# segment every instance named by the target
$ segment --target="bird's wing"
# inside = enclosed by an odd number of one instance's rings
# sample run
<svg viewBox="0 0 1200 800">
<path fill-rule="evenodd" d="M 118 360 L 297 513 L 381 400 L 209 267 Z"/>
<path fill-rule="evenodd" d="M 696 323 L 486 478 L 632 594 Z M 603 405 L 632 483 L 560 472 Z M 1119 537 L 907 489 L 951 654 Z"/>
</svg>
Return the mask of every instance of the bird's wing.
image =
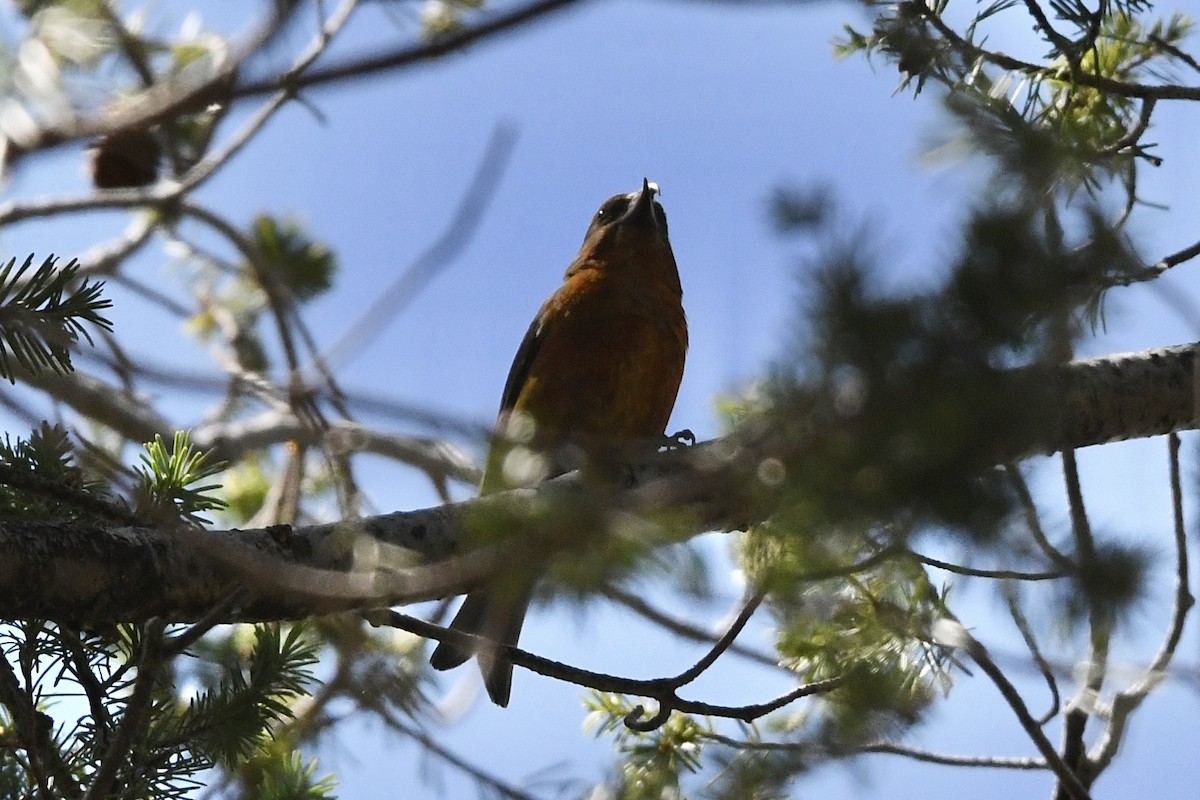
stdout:
<svg viewBox="0 0 1200 800">
<path fill-rule="evenodd" d="M 500 410 L 501 414 L 514 408 L 530 372 L 531 366 L 537 356 L 545 337 L 545 328 L 544 313 L 539 313 L 531 323 L 519 347 L 510 370 L 502 395 Z"/>
</svg>

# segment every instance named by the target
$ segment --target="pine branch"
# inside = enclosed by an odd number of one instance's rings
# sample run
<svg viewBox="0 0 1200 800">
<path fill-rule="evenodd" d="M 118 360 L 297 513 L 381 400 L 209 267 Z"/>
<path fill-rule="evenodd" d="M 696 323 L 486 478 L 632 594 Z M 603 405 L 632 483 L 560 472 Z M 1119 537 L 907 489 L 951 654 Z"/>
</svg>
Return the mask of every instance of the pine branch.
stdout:
<svg viewBox="0 0 1200 800">
<path fill-rule="evenodd" d="M 36 375 L 46 371 L 62 374 L 72 371 L 70 350 L 82 336 L 91 345 L 92 341 L 85 324 L 93 325 L 107 331 L 111 331 L 111 322 L 99 314 L 112 303 L 100 296 L 103 284 L 84 281 L 73 287 L 80 266 L 73 260 L 63 268 L 57 268 L 53 255 L 30 273 L 33 262 L 32 255 L 14 272 L 16 260 L 12 259 L 0 269 L 0 377 L 15 383 L 14 364 Z"/>
</svg>

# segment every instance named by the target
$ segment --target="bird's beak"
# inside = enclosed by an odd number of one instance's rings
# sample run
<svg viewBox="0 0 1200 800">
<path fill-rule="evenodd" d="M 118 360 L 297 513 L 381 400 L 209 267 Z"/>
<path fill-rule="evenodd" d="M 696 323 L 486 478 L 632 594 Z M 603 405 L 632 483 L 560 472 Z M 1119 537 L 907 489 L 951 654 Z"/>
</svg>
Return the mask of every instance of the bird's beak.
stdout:
<svg viewBox="0 0 1200 800">
<path fill-rule="evenodd" d="M 658 186 L 644 178 L 643 187 L 634 199 L 634 202 L 625 215 L 623 222 L 645 227 L 657 228 L 657 222 L 654 210 L 654 197 L 658 190 Z"/>
</svg>

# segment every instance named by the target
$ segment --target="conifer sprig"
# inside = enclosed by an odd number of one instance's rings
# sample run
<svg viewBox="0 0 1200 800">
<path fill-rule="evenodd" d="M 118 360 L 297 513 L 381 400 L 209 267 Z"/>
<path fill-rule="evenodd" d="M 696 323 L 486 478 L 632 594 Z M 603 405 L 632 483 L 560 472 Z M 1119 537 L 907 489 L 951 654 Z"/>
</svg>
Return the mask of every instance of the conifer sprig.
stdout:
<svg viewBox="0 0 1200 800">
<path fill-rule="evenodd" d="M 37 375 L 46 370 L 61 374 L 72 371 L 70 351 L 81 336 L 91 345 L 93 340 L 85 325 L 94 325 L 106 331 L 112 329 L 112 323 L 99 312 L 111 307 L 111 302 L 101 296 L 102 282 L 76 281 L 79 265 L 75 260 L 60 268 L 52 255 L 34 270 L 31 254 L 18 269 L 14 257 L 0 268 L 0 377 L 15 383 L 15 365 Z"/>
</svg>

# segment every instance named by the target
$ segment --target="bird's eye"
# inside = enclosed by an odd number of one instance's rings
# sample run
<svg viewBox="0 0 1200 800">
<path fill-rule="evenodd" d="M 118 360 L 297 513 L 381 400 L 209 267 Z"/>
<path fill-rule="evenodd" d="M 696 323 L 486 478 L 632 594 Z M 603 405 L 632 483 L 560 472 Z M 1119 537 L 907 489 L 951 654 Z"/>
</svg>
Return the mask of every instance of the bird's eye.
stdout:
<svg viewBox="0 0 1200 800">
<path fill-rule="evenodd" d="M 595 222 L 599 224 L 608 224 L 618 219 L 624 214 L 628 207 L 629 201 L 627 197 L 615 197 L 604 203 L 598 211 L 595 218 Z"/>
</svg>

